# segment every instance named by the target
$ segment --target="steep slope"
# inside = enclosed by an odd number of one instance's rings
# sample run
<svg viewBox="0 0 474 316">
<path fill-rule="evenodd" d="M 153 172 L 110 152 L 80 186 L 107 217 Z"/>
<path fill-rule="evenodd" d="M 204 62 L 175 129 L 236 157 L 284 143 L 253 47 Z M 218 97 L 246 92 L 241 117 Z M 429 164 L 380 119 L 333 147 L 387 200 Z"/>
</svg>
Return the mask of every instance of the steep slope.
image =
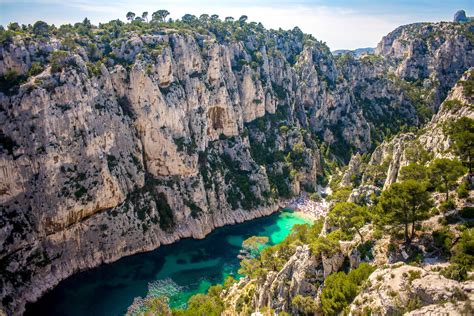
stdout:
<svg viewBox="0 0 474 316">
<path fill-rule="evenodd" d="M 391 184 L 397 181 L 400 169 L 412 162 L 425 163 L 433 157 L 446 157 L 451 158 L 454 154 L 449 150 L 451 142 L 445 130 L 447 124 L 453 122 L 462 117 L 466 117 L 474 119 L 474 97 L 472 93 L 472 85 L 474 81 L 474 67 L 464 73 L 448 94 L 439 111 L 426 126 L 417 133 L 402 133 L 384 142 L 374 150 L 366 163 L 361 163 L 359 156 L 354 156 L 348 166 L 356 164 L 358 168 L 348 168 L 342 179 L 358 178 L 362 179 L 362 188 L 374 185 L 384 189 L 388 188 Z M 341 186 L 348 186 L 347 182 L 342 181 Z"/>
<path fill-rule="evenodd" d="M 258 257 L 241 261 L 241 272 L 246 276 L 235 283 L 228 282 L 222 287 L 209 291 L 208 298 L 218 293 L 225 315 L 245 315 L 256 312 L 272 315 L 276 313 L 289 313 L 293 315 L 335 315 L 341 312 L 353 315 L 387 315 L 408 313 L 415 315 L 432 311 L 441 311 L 455 315 L 471 314 L 474 282 L 468 277 L 472 272 L 473 249 L 470 245 L 473 237 L 472 218 L 474 191 L 470 190 L 464 198 L 453 198 L 454 208 L 446 213 L 433 212 L 419 224 L 421 228 L 408 246 L 400 241 L 396 234 L 388 231 L 390 225 L 377 224 L 377 207 L 372 207 L 358 235 L 346 236 L 342 227 L 338 229 L 327 219 L 317 222 L 311 227 L 299 227 L 279 245 L 264 249 Z M 354 155 L 340 183 L 342 187 L 355 184 L 353 178 L 363 178 L 360 188 L 356 186 L 349 198 L 365 206 L 372 198 L 374 191 L 378 193 L 398 180 L 399 169 L 411 162 L 427 163 L 437 156 L 454 157 L 451 141 L 445 131 L 445 125 L 464 117 L 474 119 L 474 103 L 472 92 L 474 73 L 471 67 L 460 79 L 450 91 L 439 112 L 418 136 L 412 133 L 398 135 L 392 140 L 382 143 L 373 153 L 369 163 L 363 162 L 360 154 Z M 461 257 L 466 267 L 472 266 L 464 278 L 456 269 L 460 263 L 451 260 L 462 250 L 466 252 Z M 375 180 L 372 173 L 380 160 L 389 169 L 378 174 Z M 362 264 L 369 261 L 373 268 Z M 434 204 L 442 210 L 439 201 Z M 357 283 L 352 280 L 363 280 Z"/>
<path fill-rule="evenodd" d="M 322 172 L 321 146 L 326 147 L 325 156 L 347 159 L 352 151 L 366 152 L 374 145 L 374 139 L 383 140 L 378 131 L 388 134 L 398 131 L 404 124 L 421 125 L 428 102 L 434 111 L 447 83 L 453 82 L 474 63 L 470 24 L 435 24 L 406 26 L 413 34 L 398 31 L 383 40 L 375 55 L 357 60 L 344 56 L 334 59 L 326 46 L 296 28 L 291 31 L 267 31 L 260 25 L 240 22 L 198 21 L 154 24 L 141 22 L 126 24 L 113 21 L 95 28 L 87 20 L 72 27 L 64 26 L 44 32 L 28 30 L 4 31 L 0 63 L 1 86 L 0 101 L 1 150 L 0 157 L 0 202 L 2 206 L 0 221 L 0 264 L 2 305 L 10 312 L 20 314 L 26 302 L 35 300 L 45 291 L 76 271 L 116 260 L 123 256 L 152 249 L 184 237 L 202 238 L 214 228 L 268 214 L 278 209 L 282 201 L 303 189 L 312 190 Z M 413 55 L 419 39 L 417 32 L 429 34 L 438 45 L 427 44 L 422 54 Z M 413 89 L 422 89 L 413 80 L 425 82 L 428 77 L 431 83 L 425 88 L 430 94 L 413 96 Z M 458 56 L 454 66 L 446 66 L 446 56 Z M 416 71 L 421 65 L 426 65 L 426 72 Z M 403 39 L 408 45 L 398 46 Z M 378 123 L 381 118 L 391 123 Z"/>
<path fill-rule="evenodd" d="M 352 315 L 362 315 L 366 312 L 370 311 L 375 314 L 380 315 L 387 315 L 409 311 L 406 315 L 418 315 L 429 314 L 430 311 L 438 313 L 444 312 L 450 315 L 460 315 L 471 312 L 470 302 L 474 299 L 471 289 L 474 284 L 474 281 L 459 282 L 444 277 L 437 272 L 399 263 L 381 268 L 375 271 L 368 279 L 368 286 L 354 299 L 354 303 L 350 306 Z"/>
</svg>

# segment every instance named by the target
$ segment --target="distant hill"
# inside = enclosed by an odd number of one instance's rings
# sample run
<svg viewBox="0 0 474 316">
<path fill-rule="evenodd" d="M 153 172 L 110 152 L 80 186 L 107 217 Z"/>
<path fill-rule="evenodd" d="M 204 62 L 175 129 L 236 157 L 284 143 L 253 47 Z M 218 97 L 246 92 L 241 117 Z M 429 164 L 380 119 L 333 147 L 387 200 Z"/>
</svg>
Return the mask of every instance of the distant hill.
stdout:
<svg viewBox="0 0 474 316">
<path fill-rule="evenodd" d="M 362 54 L 366 54 L 366 53 L 370 54 L 374 53 L 375 49 L 376 48 L 368 47 L 366 48 L 358 48 L 354 50 L 346 50 L 344 49 L 332 51 L 332 54 L 335 56 L 348 53 L 353 53 L 356 57 L 360 57 Z"/>
<path fill-rule="evenodd" d="M 467 18 L 466 13 L 464 10 L 460 10 L 456 12 L 454 16 L 453 22 L 458 23 L 466 23 L 474 20 L 474 17 L 468 17 Z"/>
</svg>

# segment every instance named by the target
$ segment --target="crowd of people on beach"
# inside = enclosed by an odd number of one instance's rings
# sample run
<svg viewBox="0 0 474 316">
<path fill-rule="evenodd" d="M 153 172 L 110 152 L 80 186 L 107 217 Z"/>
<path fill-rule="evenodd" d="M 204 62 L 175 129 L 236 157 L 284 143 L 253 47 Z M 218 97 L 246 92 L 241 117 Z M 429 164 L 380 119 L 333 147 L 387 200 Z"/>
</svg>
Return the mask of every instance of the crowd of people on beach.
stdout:
<svg viewBox="0 0 474 316">
<path fill-rule="evenodd" d="M 303 192 L 302 194 L 289 202 L 288 207 L 292 209 L 303 213 L 308 214 L 317 218 L 326 217 L 328 210 L 328 202 L 323 198 L 314 200 L 309 197 L 307 193 Z"/>
</svg>

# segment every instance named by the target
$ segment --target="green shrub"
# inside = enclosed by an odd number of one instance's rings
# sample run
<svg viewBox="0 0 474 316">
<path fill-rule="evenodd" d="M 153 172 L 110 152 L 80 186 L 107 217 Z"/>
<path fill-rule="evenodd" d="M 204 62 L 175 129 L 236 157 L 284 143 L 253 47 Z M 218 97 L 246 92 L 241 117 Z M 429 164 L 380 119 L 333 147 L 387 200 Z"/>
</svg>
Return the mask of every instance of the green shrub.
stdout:
<svg viewBox="0 0 474 316">
<path fill-rule="evenodd" d="M 344 188 L 340 188 L 333 192 L 327 199 L 328 201 L 341 202 L 346 202 L 348 199 L 352 191 L 353 190 L 349 187 L 342 187 Z"/>
<path fill-rule="evenodd" d="M 435 246 L 441 249 L 444 254 L 449 254 L 453 242 L 454 236 L 454 234 L 455 233 L 451 232 L 449 228 L 442 228 L 444 229 L 437 230 L 432 233 L 433 239 Z"/>
<path fill-rule="evenodd" d="M 373 244 L 374 244 L 372 240 L 369 240 L 359 245 L 357 248 L 360 253 L 360 257 L 363 259 L 367 258 L 371 261 L 374 257 L 372 252 Z"/>
<path fill-rule="evenodd" d="M 440 212 L 438 208 L 434 207 L 433 207 L 430 212 L 430 217 L 435 216 L 440 214 Z"/>
<path fill-rule="evenodd" d="M 44 67 L 38 62 L 33 62 L 31 65 L 30 69 L 28 71 L 28 77 L 37 75 L 44 71 Z"/>
<path fill-rule="evenodd" d="M 452 99 L 454 100 L 450 100 L 443 102 L 443 107 L 448 110 L 452 110 L 454 111 L 462 107 L 463 105 L 461 101 L 457 99 Z"/>
<path fill-rule="evenodd" d="M 458 195 L 459 198 L 467 198 L 469 195 L 469 183 L 468 183 L 465 181 L 463 181 L 460 185 L 456 191 Z"/>
<path fill-rule="evenodd" d="M 322 199 L 321 195 L 317 192 L 315 192 L 311 194 L 309 198 L 314 201 L 321 201 Z"/>
<path fill-rule="evenodd" d="M 440 204 L 439 208 L 442 213 L 455 209 L 456 206 L 453 200 L 449 200 Z"/>
<path fill-rule="evenodd" d="M 471 270 L 474 265 L 474 256 L 464 253 L 460 253 L 453 255 L 450 260 L 451 263 L 459 264 L 460 265 L 466 267 L 467 270 Z"/>
<path fill-rule="evenodd" d="M 395 252 L 397 249 L 396 245 L 392 243 L 391 242 L 388 246 L 388 251 L 391 252 Z"/>
<path fill-rule="evenodd" d="M 413 280 L 418 279 L 421 277 L 421 271 L 417 270 L 409 270 L 408 273 L 408 281 L 411 283 Z"/>
<path fill-rule="evenodd" d="M 462 233 L 461 237 L 455 245 L 452 250 L 452 256 L 450 260 L 452 264 L 441 272 L 446 277 L 457 280 L 461 281 L 467 279 L 467 272 L 472 270 L 474 266 L 474 228 L 469 228 Z"/>
<path fill-rule="evenodd" d="M 446 217 L 441 217 L 439 218 L 438 219 L 438 223 L 443 226 L 447 226 L 448 225 L 448 221 L 447 221 Z"/>
<path fill-rule="evenodd" d="M 468 229 L 467 229 L 463 232 L 454 249 L 454 254 L 462 254 L 460 253 L 467 254 L 473 256 L 474 256 L 474 228 L 470 228 Z"/>
<path fill-rule="evenodd" d="M 36 22 L 35 22 L 32 29 L 34 34 L 38 36 L 48 36 L 50 31 L 50 27 L 49 26 L 46 22 L 42 21 L 38 21 Z"/>
<path fill-rule="evenodd" d="M 81 186 L 74 192 L 75 197 L 78 199 L 82 198 L 83 196 L 87 194 L 87 189 L 85 187 Z"/>
<path fill-rule="evenodd" d="M 161 192 L 156 196 L 155 200 L 156 204 L 160 217 L 159 219 L 160 227 L 165 230 L 168 230 L 174 226 L 174 218 L 172 210 L 170 206 L 167 201 L 166 195 L 162 192 Z"/>
<path fill-rule="evenodd" d="M 108 227 L 108 225 L 106 224 L 100 224 L 99 227 L 101 231 L 106 231 Z"/>
<path fill-rule="evenodd" d="M 69 55 L 69 53 L 65 51 L 57 50 L 58 51 L 53 51 L 51 57 L 51 72 L 54 73 L 61 72 L 62 70 L 66 65 L 66 60 Z"/>
<path fill-rule="evenodd" d="M 100 66 L 101 68 L 101 63 L 99 62 L 96 63 L 88 62 L 86 64 L 89 74 L 89 76 L 97 76 L 101 75 Z"/>
<path fill-rule="evenodd" d="M 322 310 L 325 315 L 338 315 L 344 308 L 348 306 L 357 295 L 363 283 L 375 269 L 374 267 L 366 263 L 362 263 L 358 268 L 351 271 L 347 274 L 342 272 L 333 273 L 327 277 L 324 283 L 324 287 L 321 294 L 321 304 Z"/>
<path fill-rule="evenodd" d="M 410 254 L 407 260 L 406 260 L 408 264 L 415 266 L 419 266 L 423 261 L 424 258 L 423 253 L 423 252 L 419 247 L 413 246 L 410 249 Z"/>
<path fill-rule="evenodd" d="M 286 134 L 288 132 L 289 128 L 288 126 L 284 125 L 283 125 L 279 127 L 280 134 Z"/>
<path fill-rule="evenodd" d="M 4 46 L 8 45 L 14 42 L 13 41 L 14 32 L 10 30 L 2 30 L 4 29 L 0 30 L 0 43 L 3 47 Z"/>
<path fill-rule="evenodd" d="M 462 209 L 461 209 L 459 213 L 460 216 L 467 219 L 473 219 L 474 217 L 474 207 L 466 207 Z"/>
<path fill-rule="evenodd" d="M 441 274 L 447 278 L 459 281 L 463 281 L 466 280 L 467 276 L 467 268 L 464 266 L 457 264 L 451 264 L 451 265 L 441 271 Z"/>
<path fill-rule="evenodd" d="M 318 310 L 318 307 L 316 301 L 313 297 L 308 296 L 296 295 L 293 299 L 291 303 L 293 307 L 297 309 L 302 315 L 315 315 Z"/>
<path fill-rule="evenodd" d="M 315 254 L 323 254 L 327 256 L 335 255 L 340 249 L 339 241 L 348 239 L 346 234 L 339 229 L 330 233 L 325 236 L 318 237 L 311 241 L 310 244 L 311 251 Z"/>
<path fill-rule="evenodd" d="M 107 162 L 108 168 L 110 172 L 114 171 L 119 165 L 119 161 L 117 159 L 114 155 L 107 155 L 106 158 L 107 158 Z"/>
<path fill-rule="evenodd" d="M 380 228 L 376 228 L 373 233 L 372 235 L 374 239 L 378 240 L 378 239 L 382 238 L 383 234 L 383 232 Z"/>
<path fill-rule="evenodd" d="M 195 316 L 199 315 L 214 316 L 220 316 L 224 309 L 224 303 L 220 297 L 202 294 L 196 294 L 189 299 L 187 308 L 182 310 L 174 310 L 172 315 L 183 316 Z"/>
<path fill-rule="evenodd" d="M 0 92 L 1 92 L 7 95 L 11 95 L 15 93 L 19 86 L 21 84 L 25 81 L 26 77 L 21 75 L 16 72 L 17 71 L 11 70 L 9 70 L 5 72 L 3 76 L 0 76 Z"/>
<path fill-rule="evenodd" d="M 403 312 L 406 313 L 420 308 L 423 306 L 423 302 L 419 295 L 418 295 L 415 293 L 409 297 L 407 302 L 403 309 Z"/>
</svg>

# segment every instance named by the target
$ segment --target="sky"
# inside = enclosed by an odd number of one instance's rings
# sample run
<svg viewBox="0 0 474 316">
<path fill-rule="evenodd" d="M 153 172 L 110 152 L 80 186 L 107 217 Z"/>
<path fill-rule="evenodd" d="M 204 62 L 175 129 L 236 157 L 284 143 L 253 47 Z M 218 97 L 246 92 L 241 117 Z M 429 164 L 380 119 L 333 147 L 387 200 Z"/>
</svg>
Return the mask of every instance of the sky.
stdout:
<svg viewBox="0 0 474 316">
<path fill-rule="evenodd" d="M 0 0 L 0 24 L 5 26 L 12 22 L 23 24 L 33 23 L 38 20 L 57 25 L 82 21 L 86 16 L 95 24 L 119 18 L 125 21 L 125 14 L 130 11 L 140 14 L 144 11 L 151 13 L 160 9 L 167 9 L 171 14 L 170 18 L 177 19 L 188 13 L 198 16 L 204 13 L 211 14 L 218 14 L 222 19 L 227 16 L 239 17 L 247 14 L 249 21 L 262 22 L 266 28 L 291 29 L 296 26 L 320 40 L 325 41 L 331 50 L 342 49 L 352 49 L 364 47 L 375 47 L 382 37 L 400 25 L 419 22 L 451 21 L 455 12 L 460 9 L 464 9 L 468 16 L 474 16 L 474 0 L 468 0 L 347 0 L 232 0 L 228 1 L 208 0 L 166 0 L 162 1 L 150 0 L 29 0 Z"/>
</svg>

